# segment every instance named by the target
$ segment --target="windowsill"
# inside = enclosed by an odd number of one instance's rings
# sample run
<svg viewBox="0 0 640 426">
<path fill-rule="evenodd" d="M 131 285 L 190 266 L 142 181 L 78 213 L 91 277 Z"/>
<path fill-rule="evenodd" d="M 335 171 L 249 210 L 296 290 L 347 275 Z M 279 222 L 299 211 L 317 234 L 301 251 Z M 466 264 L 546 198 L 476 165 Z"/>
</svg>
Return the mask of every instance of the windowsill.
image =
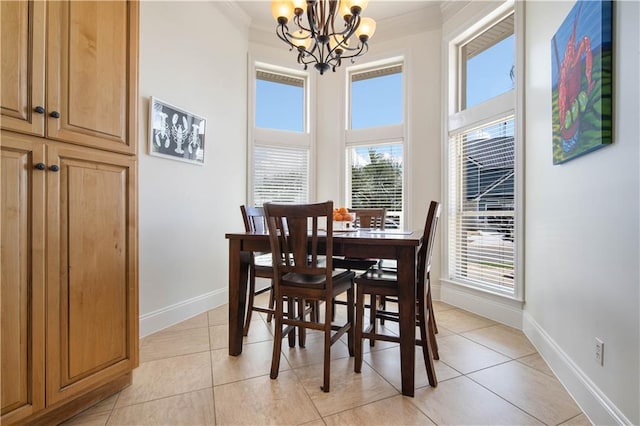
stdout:
<svg viewBox="0 0 640 426">
<path fill-rule="evenodd" d="M 488 288 L 478 287 L 473 285 L 467 284 L 460 282 L 447 279 L 440 279 L 442 284 L 450 285 L 470 290 L 472 292 L 478 293 L 479 296 L 486 295 L 490 297 L 497 297 L 508 300 L 512 301 L 521 305 L 524 303 L 524 299 L 503 292 L 497 291 L 492 290 Z"/>
</svg>

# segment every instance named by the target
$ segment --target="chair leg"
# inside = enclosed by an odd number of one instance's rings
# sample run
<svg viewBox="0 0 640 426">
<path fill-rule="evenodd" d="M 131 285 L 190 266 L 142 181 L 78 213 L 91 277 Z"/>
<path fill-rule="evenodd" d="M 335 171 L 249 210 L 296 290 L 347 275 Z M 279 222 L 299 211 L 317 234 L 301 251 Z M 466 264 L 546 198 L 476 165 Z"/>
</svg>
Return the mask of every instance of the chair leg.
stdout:
<svg viewBox="0 0 640 426">
<path fill-rule="evenodd" d="M 280 297 L 276 300 L 275 313 L 275 328 L 273 348 L 270 376 L 271 379 L 275 379 L 278 377 L 280 360 L 281 354 L 282 337 L 283 331 L 282 327 L 283 307 L 283 301 Z"/>
<path fill-rule="evenodd" d="M 371 333 L 376 335 L 377 329 L 376 331 L 377 325 L 377 312 L 378 296 L 374 294 L 370 294 L 370 317 Z M 369 338 L 369 343 L 372 348 L 375 344 L 375 339 L 372 337 Z"/>
<path fill-rule="evenodd" d="M 380 300 L 380 301 L 379 305 L 376 305 L 384 311 L 386 311 L 386 297 L 384 296 L 379 296 Z M 383 325 L 385 324 L 385 320 L 384 318 L 380 318 L 380 324 Z M 377 303 L 377 298 L 376 301 Z"/>
<path fill-rule="evenodd" d="M 248 301 L 246 308 L 247 311 L 243 329 L 243 336 L 247 336 L 249 329 L 253 310 L 255 294 L 255 280 L 256 280 L 254 267 L 250 265 L 249 278 Z"/>
<path fill-rule="evenodd" d="M 331 358 L 330 354 L 331 346 L 331 321 L 333 308 L 333 304 L 329 300 L 325 300 L 325 313 L 324 336 L 324 365 L 323 384 L 322 389 L 325 393 L 330 391 L 330 366 Z"/>
<path fill-rule="evenodd" d="M 306 307 L 307 301 L 303 299 L 298 299 L 298 316 L 302 321 L 306 321 Z M 300 326 L 299 330 L 299 334 L 298 339 L 299 343 L 299 347 L 304 348 L 306 343 L 306 328 Z"/>
<path fill-rule="evenodd" d="M 362 339 L 364 319 L 364 292 L 362 286 L 358 284 L 356 294 L 356 304 L 355 327 L 355 351 L 354 372 L 359 373 L 361 372 L 363 357 Z"/>
<path fill-rule="evenodd" d="M 433 359 L 439 360 L 439 356 L 438 347 L 436 339 L 434 327 L 435 323 L 433 313 L 429 308 L 427 315 L 427 326 L 429 335 L 429 339 L 432 353 L 433 353 Z"/>
<path fill-rule="evenodd" d="M 287 308 L 288 310 L 287 315 L 289 319 L 295 318 L 295 301 L 293 297 L 288 297 L 287 300 Z M 294 326 L 288 334 L 288 338 L 289 346 L 291 348 L 295 347 L 296 329 Z"/>
<path fill-rule="evenodd" d="M 419 324 L 422 350 L 429 384 L 433 387 L 437 387 L 437 379 L 431 351 L 430 334 L 427 329 L 427 322 L 426 307 L 427 301 L 425 295 L 424 288 L 418 288 L 418 310 L 417 315 Z"/>
<path fill-rule="evenodd" d="M 274 310 L 275 303 L 275 299 L 274 295 L 275 291 L 273 281 L 273 279 L 271 279 L 270 286 L 271 286 L 270 290 L 269 307 L 270 309 Z M 273 315 L 272 313 L 268 313 L 267 318 L 267 322 L 269 323 L 272 321 Z"/>
<path fill-rule="evenodd" d="M 355 335 L 354 310 L 355 306 L 354 293 L 354 289 L 352 285 L 347 291 L 347 319 L 350 325 L 348 332 L 348 348 L 350 356 L 354 356 L 354 341 Z"/>
<path fill-rule="evenodd" d="M 429 312 L 430 322 L 432 326 L 434 333 L 437 334 L 438 332 L 437 325 L 434 314 L 432 300 L 430 285 L 429 286 L 427 293 L 428 310 Z M 429 280 L 429 278 L 427 275 L 427 280 Z"/>
</svg>

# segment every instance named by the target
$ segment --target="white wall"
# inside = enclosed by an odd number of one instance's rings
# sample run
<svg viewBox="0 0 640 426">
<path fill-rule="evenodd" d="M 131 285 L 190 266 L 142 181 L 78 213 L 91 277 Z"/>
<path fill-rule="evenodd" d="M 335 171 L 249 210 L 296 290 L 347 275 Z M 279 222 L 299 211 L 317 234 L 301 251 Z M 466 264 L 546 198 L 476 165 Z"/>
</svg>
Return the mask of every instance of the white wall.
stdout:
<svg viewBox="0 0 640 426">
<path fill-rule="evenodd" d="M 225 232 L 243 229 L 239 205 L 245 202 L 246 176 L 246 54 L 248 47 L 247 29 L 232 23 L 225 15 L 225 5 L 210 2 L 160 1 L 142 1 L 140 13 L 140 114 L 139 153 L 140 329 L 143 336 L 228 301 L 228 267 L 227 242 L 224 237 Z M 200 166 L 148 156 L 149 96 L 154 96 L 207 119 L 205 141 L 205 166 Z"/>
<path fill-rule="evenodd" d="M 633 1 L 616 1 L 614 28 L 615 83 L 614 96 L 615 139 L 612 145 L 561 165 L 552 165 L 551 132 L 551 38 L 575 2 L 544 2 L 526 3 L 526 213 L 526 282 L 525 331 L 591 420 L 597 424 L 640 423 L 640 393 L 639 194 L 639 138 L 640 130 L 639 87 L 640 3 Z M 596 336 L 605 341 L 604 366 L 597 365 L 594 354 Z"/>
</svg>

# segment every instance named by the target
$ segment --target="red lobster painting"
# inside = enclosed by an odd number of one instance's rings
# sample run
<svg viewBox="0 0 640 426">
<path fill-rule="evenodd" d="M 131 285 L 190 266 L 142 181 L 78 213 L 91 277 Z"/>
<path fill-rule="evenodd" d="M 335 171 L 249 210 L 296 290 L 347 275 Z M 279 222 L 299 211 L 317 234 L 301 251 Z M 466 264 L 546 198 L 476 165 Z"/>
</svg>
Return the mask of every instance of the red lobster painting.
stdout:
<svg viewBox="0 0 640 426">
<path fill-rule="evenodd" d="M 579 8 L 574 21 L 572 34 L 567 42 L 563 60 L 561 64 L 558 90 L 559 96 L 558 100 L 561 131 L 562 139 L 571 141 L 574 137 L 579 126 L 579 113 L 583 111 L 586 105 L 588 96 L 593 88 L 594 84 L 592 80 L 592 55 L 589 37 L 584 36 L 576 46 L 576 30 L 580 12 Z M 584 67 L 587 83 L 587 88 L 586 93 L 581 92 L 582 72 L 582 56 L 585 55 L 585 67 Z"/>
</svg>

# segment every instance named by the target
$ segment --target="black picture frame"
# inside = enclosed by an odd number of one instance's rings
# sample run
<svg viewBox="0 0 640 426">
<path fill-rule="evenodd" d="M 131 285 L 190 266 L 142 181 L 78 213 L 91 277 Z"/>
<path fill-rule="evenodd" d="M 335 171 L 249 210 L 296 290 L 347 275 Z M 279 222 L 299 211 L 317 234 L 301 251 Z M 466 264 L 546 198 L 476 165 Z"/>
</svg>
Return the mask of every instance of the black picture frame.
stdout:
<svg viewBox="0 0 640 426">
<path fill-rule="evenodd" d="M 152 96 L 150 102 L 149 139 L 149 155 L 200 165 L 204 165 L 205 157 L 205 137 L 206 119 Z"/>
</svg>

